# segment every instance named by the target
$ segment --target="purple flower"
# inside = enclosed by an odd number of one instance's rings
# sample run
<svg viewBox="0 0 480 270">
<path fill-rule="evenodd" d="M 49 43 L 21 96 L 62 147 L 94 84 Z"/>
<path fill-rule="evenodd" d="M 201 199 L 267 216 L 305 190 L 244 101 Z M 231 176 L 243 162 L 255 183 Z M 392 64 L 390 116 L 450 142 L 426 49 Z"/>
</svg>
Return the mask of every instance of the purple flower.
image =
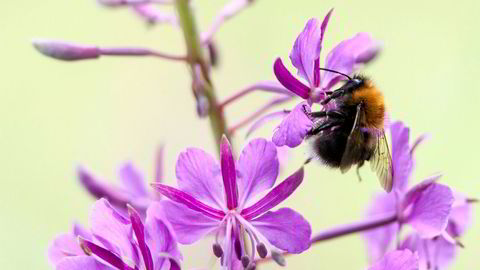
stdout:
<svg viewBox="0 0 480 270">
<path fill-rule="evenodd" d="M 380 260 L 370 267 L 369 266 L 368 270 L 418 270 L 419 268 L 418 254 L 414 253 L 407 249 L 403 250 L 398 250 L 392 251 L 388 253 Z"/>
<path fill-rule="evenodd" d="M 98 199 L 105 198 L 120 211 L 126 212 L 127 208 L 127 204 L 134 206 L 141 214 L 143 217 L 150 203 L 159 199 L 158 194 L 153 194 L 148 192 L 144 177 L 140 171 L 130 162 L 127 162 L 121 166 L 118 172 L 118 176 L 122 186 L 118 187 L 110 185 L 105 182 L 100 180 L 81 165 L 77 170 L 77 176 L 80 182 L 89 193 Z M 160 182 L 163 177 L 163 147 L 160 147 L 157 153 L 156 163 L 155 180 L 156 182 Z"/>
<path fill-rule="evenodd" d="M 182 257 L 177 248 L 176 239 L 169 224 L 162 215 L 158 204 L 154 203 L 148 208 L 145 224 L 138 213 L 132 207 L 128 208 L 128 219 L 114 209 L 106 199 L 99 199 L 94 205 L 90 216 L 91 226 L 90 232 L 75 225 L 74 232 L 60 235 L 54 240 L 48 251 L 50 261 L 55 265 L 57 270 L 112 269 L 126 270 L 141 269 L 149 270 L 160 269 L 180 269 L 179 261 Z"/>
<path fill-rule="evenodd" d="M 472 211 L 470 202 L 466 197 L 460 194 L 455 194 L 455 199 L 445 232 L 447 233 L 433 238 L 422 238 L 417 234 L 413 233 L 407 236 L 402 242 L 401 247 L 415 251 L 419 253 L 420 261 L 420 269 L 435 269 L 439 270 L 446 269 L 453 261 L 456 255 L 457 246 L 462 244 L 457 240 L 453 240 L 463 235 L 470 224 Z"/>
<path fill-rule="evenodd" d="M 393 188 L 394 192 L 388 194 L 384 193 L 377 195 L 372 202 L 366 215 L 373 216 L 388 213 L 397 213 L 398 222 L 373 230 L 366 232 L 365 237 L 369 255 L 371 261 L 379 260 L 389 249 L 395 237 L 399 232 L 402 226 L 409 225 L 414 229 L 415 234 L 422 238 L 432 238 L 440 235 L 444 235 L 452 209 L 454 198 L 451 188 L 435 182 L 441 175 L 432 176 L 412 188 L 407 189 L 408 179 L 411 174 L 413 166 L 412 149 L 409 145 L 409 129 L 400 122 L 395 122 L 390 126 L 392 137 L 392 150 L 393 168 L 396 173 L 395 185 Z"/>
<path fill-rule="evenodd" d="M 290 54 L 290 59 L 293 65 L 297 70 L 297 74 L 309 84 L 307 85 L 303 83 L 292 75 L 287 69 L 280 58 L 277 58 L 274 64 L 274 72 L 279 82 L 285 87 L 306 101 L 305 105 L 298 106 L 289 114 L 294 114 L 297 116 L 291 117 L 287 116 L 277 128 L 272 140 L 277 146 L 281 146 L 286 145 L 290 147 L 296 147 L 302 142 L 307 132 L 313 124 L 312 120 L 305 115 L 305 110 L 301 107 L 309 107 L 306 111 L 310 110 L 310 106 L 314 103 L 319 103 L 325 96 L 324 92 L 329 90 L 338 82 L 342 79 L 341 75 L 334 73 L 325 71 L 320 74 L 320 55 L 324 34 L 333 9 L 327 13 L 322 23 L 313 18 L 308 21 L 304 29 L 297 38 Z M 328 54 L 326 59 L 325 68 L 335 70 L 347 74 L 351 74 L 361 64 L 367 63 L 375 57 L 380 49 L 380 44 L 371 38 L 369 34 L 365 33 L 358 33 L 352 38 L 342 41 Z M 303 114 L 306 116 L 299 116 Z"/>
<path fill-rule="evenodd" d="M 190 148 L 179 155 L 176 168 L 179 189 L 160 184 L 153 184 L 154 188 L 172 201 L 164 200 L 160 203 L 165 214 L 177 234 L 179 242 L 183 244 L 191 244 L 208 234 L 215 234 L 215 242 L 212 250 L 216 256 L 222 258 L 221 263 L 224 268 L 233 269 L 241 263 L 246 268 L 253 268 L 256 253 L 263 258 L 269 253 L 281 264 L 283 263 L 280 252 L 301 253 L 310 246 L 311 226 L 300 214 L 289 208 L 282 208 L 276 211 L 269 211 L 290 196 L 301 183 L 304 175 L 303 167 L 272 189 L 278 174 L 279 166 L 275 144 L 262 139 L 252 140 L 243 150 L 238 160 L 235 162 L 229 142 L 224 136 L 221 143 L 220 165 L 209 155 L 200 149 Z M 252 248 L 251 253 L 246 254 L 244 240 L 249 239 Z M 256 196 L 270 189 L 261 199 L 254 200 Z"/>
</svg>

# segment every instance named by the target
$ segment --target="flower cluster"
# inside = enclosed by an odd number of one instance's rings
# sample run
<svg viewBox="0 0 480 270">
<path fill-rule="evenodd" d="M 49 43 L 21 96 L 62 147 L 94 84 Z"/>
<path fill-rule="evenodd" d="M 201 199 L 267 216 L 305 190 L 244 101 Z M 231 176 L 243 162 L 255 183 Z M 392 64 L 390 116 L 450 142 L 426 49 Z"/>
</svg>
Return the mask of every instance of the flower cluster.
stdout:
<svg viewBox="0 0 480 270">
<path fill-rule="evenodd" d="M 423 180 L 420 184 L 408 189 L 408 182 L 414 167 L 413 155 L 416 148 L 425 137 L 423 136 L 417 139 L 411 147 L 409 143 L 409 129 L 401 122 L 395 122 L 390 126 L 392 137 L 392 151 L 395 173 L 394 192 L 387 194 L 383 193 L 376 196 L 368 209 L 367 216 L 372 216 L 393 213 L 397 218 L 396 222 L 364 233 L 370 260 L 375 261 L 382 257 L 391 247 L 395 238 L 399 239 L 401 228 L 408 225 L 414 230 L 396 245 L 398 249 L 408 249 L 415 252 L 420 256 L 420 269 L 445 269 L 454 259 L 456 246 L 462 246 L 457 238 L 464 234 L 470 221 L 471 211 L 471 200 L 460 194 L 456 193 L 446 186 L 437 182 L 441 175 L 435 175 Z"/>
<path fill-rule="evenodd" d="M 335 227 L 312 235 L 311 225 L 299 212 L 287 207 L 275 209 L 297 190 L 304 178 L 306 169 L 302 166 L 279 183 L 275 183 L 285 162 L 285 147 L 293 148 L 301 144 L 315 123 L 309 114 L 315 106 L 321 105 L 322 110 L 331 109 L 335 104 L 322 104 L 337 83 L 377 56 L 382 44 L 367 33 L 361 32 L 335 46 L 327 55 L 322 68 L 320 58 L 323 41 L 333 10 L 329 11 L 322 21 L 310 19 L 294 42 L 290 58 L 299 78 L 290 73 L 279 57 L 273 63 L 273 71 L 278 81 L 259 81 L 248 86 L 221 102 L 216 101 L 215 88 L 210 77 L 210 69 L 217 64 L 218 57 L 213 37 L 221 25 L 255 1 L 249 0 L 230 0 L 220 11 L 207 31 L 197 33 L 189 0 L 98 0 L 101 5 L 108 8 L 129 8 L 150 24 L 166 23 L 180 28 L 184 34 L 187 54 L 171 55 L 151 49 L 136 47 L 104 47 L 40 40 L 34 42 L 35 48 L 43 54 L 61 60 L 77 60 L 94 59 L 104 56 L 151 56 L 169 60 L 186 62 L 190 69 L 193 94 L 197 102 L 196 111 L 200 117 L 208 117 L 212 123 L 212 130 L 219 149 L 219 161 L 202 149 L 188 148 L 179 154 L 175 168 L 177 188 L 163 183 L 163 148 L 157 153 L 155 177 L 150 185 L 155 192 L 150 192 L 141 172 L 130 163 L 123 164 L 119 171 L 120 187 L 106 184 L 82 166 L 77 169 L 78 178 L 83 187 L 97 199 L 92 208 L 89 230 L 75 223 L 71 232 L 58 235 L 48 249 L 48 258 L 57 270 L 115 269 L 124 270 L 178 270 L 184 259 L 176 244 L 190 245 L 208 236 L 213 236 L 212 252 L 223 269 L 234 270 L 242 269 L 253 270 L 261 263 L 272 260 L 282 267 L 286 265 L 285 254 L 300 254 L 319 242 L 358 232 L 364 233 L 371 270 L 445 269 L 453 260 L 458 246 L 463 246 L 459 238 L 465 234 L 471 219 L 471 203 L 477 201 L 455 192 L 449 187 L 438 182 L 440 175 L 434 175 L 411 187 L 408 183 L 415 165 L 414 158 L 415 149 L 426 137 L 421 135 L 411 146 L 409 130 L 402 122 L 395 122 L 385 127 L 390 131 L 393 178 L 393 192 L 377 194 L 369 207 L 365 220 Z M 270 101 L 230 127 L 226 125 L 224 109 L 242 97 L 257 90 L 274 94 Z M 273 133 L 272 141 L 261 138 L 249 140 L 237 158 L 229 140 L 238 129 L 252 123 L 247 135 L 274 118 L 283 118 Z M 303 100 L 292 109 L 265 114 L 271 108 L 298 97 Z M 163 11 L 163 5 L 174 5 L 178 13 L 172 14 Z M 407 235 L 400 234 L 407 226 L 410 230 Z"/>
<path fill-rule="evenodd" d="M 72 232 L 61 234 L 55 238 L 48 251 L 49 260 L 55 265 L 57 270 L 88 269 L 97 270 L 116 269 L 123 270 L 144 269 L 148 270 L 161 269 L 180 269 L 180 262 L 182 256 L 177 248 L 175 236 L 169 224 L 162 215 L 158 203 L 151 204 L 147 211 L 147 217 L 143 220 L 133 207 L 128 207 L 128 218 L 124 217 L 121 213 L 116 211 L 106 199 L 99 199 L 93 206 L 90 217 L 91 229 L 87 230 L 75 224 Z"/>
</svg>

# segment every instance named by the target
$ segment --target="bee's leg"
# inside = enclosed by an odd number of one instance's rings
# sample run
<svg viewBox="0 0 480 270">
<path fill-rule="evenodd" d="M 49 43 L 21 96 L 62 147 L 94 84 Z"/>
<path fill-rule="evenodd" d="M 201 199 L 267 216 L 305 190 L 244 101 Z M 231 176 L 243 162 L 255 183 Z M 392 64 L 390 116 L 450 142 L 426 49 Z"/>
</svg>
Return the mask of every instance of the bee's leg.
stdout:
<svg viewBox="0 0 480 270">
<path fill-rule="evenodd" d="M 356 170 L 357 177 L 358 177 L 360 183 L 362 180 L 362 178 L 360 174 L 360 168 L 364 165 L 364 161 L 360 161 L 362 162 L 358 163 Z"/>
<path fill-rule="evenodd" d="M 344 89 L 341 88 L 335 91 L 331 94 L 325 99 L 321 102 L 321 105 L 325 105 L 331 101 L 333 99 L 334 99 L 338 98 L 342 96 L 346 93 Z"/>
<path fill-rule="evenodd" d="M 307 136 L 310 136 L 315 135 L 319 133 L 323 130 L 324 130 L 337 126 L 341 125 L 343 123 L 343 119 L 335 119 L 337 120 L 327 121 L 323 122 L 322 124 L 317 127 L 314 128 L 308 132 L 307 131 Z"/>
<path fill-rule="evenodd" d="M 332 118 L 341 119 L 345 118 L 345 114 L 338 110 L 330 110 L 328 111 L 324 111 L 312 112 L 308 114 L 310 116 L 314 118 L 319 118 L 328 117 Z"/>
</svg>

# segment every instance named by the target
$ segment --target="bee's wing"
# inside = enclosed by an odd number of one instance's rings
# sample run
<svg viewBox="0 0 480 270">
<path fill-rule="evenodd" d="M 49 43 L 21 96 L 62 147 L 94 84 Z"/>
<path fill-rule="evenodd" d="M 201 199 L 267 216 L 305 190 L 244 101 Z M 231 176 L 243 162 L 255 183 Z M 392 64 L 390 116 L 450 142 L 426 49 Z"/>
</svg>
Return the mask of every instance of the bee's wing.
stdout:
<svg viewBox="0 0 480 270">
<path fill-rule="evenodd" d="M 382 130 L 380 135 L 377 137 L 377 141 L 375 149 L 370 159 L 370 163 L 372 171 L 375 171 L 379 179 L 381 186 L 388 192 L 392 191 L 393 183 L 393 169 L 392 160 L 384 130 Z"/>
<path fill-rule="evenodd" d="M 364 136 L 360 129 L 360 124 L 364 115 L 361 105 L 357 105 L 357 109 L 355 118 L 353 126 L 346 143 L 345 150 L 342 156 L 342 159 L 340 163 L 340 169 L 342 173 L 347 172 L 354 163 L 360 159 L 358 155 L 362 153 L 361 148 L 364 140 Z"/>
</svg>

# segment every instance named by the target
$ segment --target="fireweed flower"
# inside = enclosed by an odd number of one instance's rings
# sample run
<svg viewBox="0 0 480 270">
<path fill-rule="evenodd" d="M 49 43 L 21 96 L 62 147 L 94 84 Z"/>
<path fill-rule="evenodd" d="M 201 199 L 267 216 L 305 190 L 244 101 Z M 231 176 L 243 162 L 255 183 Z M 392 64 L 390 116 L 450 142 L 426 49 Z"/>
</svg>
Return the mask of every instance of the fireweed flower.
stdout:
<svg viewBox="0 0 480 270">
<path fill-rule="evenodd" d="M 210 155 L 199 149 L 189 148 L 179 156 L 176 167 L 176 172 L 179 189 L 161 184 L 153 184 L 154 189 L 170 199 L 159 202 L 177 235 L 179 243 L 191 244 L 208 234 L 215 234 L 213 249 L 214 254 L 221 259 L 222 266 L 227 269 L 236 269 L 240 265 L 248 269 L 254 268 L 256 254 L 263 258 L 270 254 L 281 266 L 285 263 L 279 252 L 301 253 L 310 246 L 311 226 L 300 214 L 289 208 L 282 208 L 276 211 L 268 211 L 290 196 L 301 183 L 304 175 L 303 167 L 272 189 L 278 175 L 279 167 L 276 148 L 274 144 L 263 139 L 256 139 L 249 142 L 235 163 L 229 141 L 223 136 L 220 153 L 220 166 Z M 272 190 L 258 200 L 253 200 L 255 196 L 270 189 Z M 251 249 L 247 254 L 244 239 L 248 239 Z"/>
<path fill-rule="evenodd" d="M 451 237 L 456 239 L 462 236 L 466 232 L 471 221 L 471 215 L 472 213 L 471 204 L 467 198 L 459 193 L 454 194 L 455 200 L 453 204 L 447 226 L 445 230 L 448 235 L 447 238 L 443 235 L 425 239 L 414 233 L 407 236 L 401 244 L 400 247 L 412 250 L 419 253 L 420 261 L 420 269 L 433 269 L 438 270 L 447 269 L 450 264 L 452 263 L 456 256 L 457 246 L 463 246 L 458 240 L 452 241 Z"/>
<path fill-rule="evenodd" d="M 449 235 L 447 227 L 455 213 L 454 195 L 450 188 L 444 185 L 435 182 L 441 176 L 437 175 L 429 178 L 412 188 L 407 189 L 408 181 L 413 169 L 413 151 L 419 140 L 415 143 L 413 147 L 409 147 L 409 128 L 400 122 L 395 122 L 390 126 L 392 137 L 392 150 L 393 168 L 396 173 L 394 181 L 394 192 L 388 194 L 384 193 L 377 195 L 372 202 L 367 212 L 368 217 L 388 213 L 396 213 L 397 217 L 397 222 L 369 231 L 365 232 L 365 238 L 368 250 L 369 259 L 372 261 L 378 260 L 389 250 L 395 236 L 400 233 L 401 228 L 405 225 L 410 225 L 414 230 L 414 235 L 420 239 L 432 239 L 443 237 L 451 241 L 453 235 Z M 418 255 L 423 256 L 420 250 Z M 407 244 L 402 247 L 410 247 Z"/>
<path fill-rule="evenodd" d="M 306 115 L 305 112 L 310 112 L 313 103 L 318 103 L 325 98 L 325 91 L 329 90 L 338 82 L 344 78 L 340 75 L 335 73 L 324 71 L 320 74 L 320 54 L 325 31 L 333 9 L 327 13 L 321 24 L 317 19 L 312 18 L 307 22 L 305 27 L 296 40 L 290 54 L 290 59 L 293 65 L 297 70 L 298 75 L 308 83 L 308 85 L 303 83 L 292 75 L 287 69 L 280 58 L 277 58 L 274 64 L 274 73 L 280 83 L 298 96 L 306 101 L 298 105 L 287 115 L 276 129 L 273 136 L 272 141 L 278 146 L 286 145 L 290 147 L 295 147 L 299 145 L 305 137 L 308 130 L 312 128 L 313 123 L 311 118 Z M 352 74 L 355 69 L 361 64 L 367 63 L 375 57 L 379 51 L 381 46 L 379 42 L 372 39 L 369 34 L 360 32 L 351 38 L 341 42 L 329 52 L 326 59 L 325 68 L 335 70 L 347 74 Z"/>
<path fill-rule="evenodd" d="M 407 249 L 403 250 L 398 250 L 392 251 L 388 253 L 380 260 L 370 267 L 369 266 L 368 270 L 418 270 L 419 268 L 418 254 L 414 253 Z"/>
<path fill-rule="evenodd" d="M 146 210 L 151 202 L 159 200 L 160 198 L 158 194 L 154 194 L 148 191 L 144 176 L 131 162 L 126 162 L 118 169 L 118 175 L 121 185 L 120 187 L 114 186 L 109 184 L 105 181 L 101 181 L 98 177 L 94 175 L 83 166 L 79 166 L 77 169 L 77 177 L 82 186 L 96 199 L 105 198 L 115 207 L 121 212 L 126 213 L 128 203 L 133 206 L 144 216 Z M 163 156 L 164 148 L 163 146 L 158 149 L 156 156 L 154 182 L 161 182 L 163 178 Z"/>
<path fill-rule="evenodd" d="M 169 224 L 162 215 L 157 203 L 152 204 L 147 211 L 147 216 L 144 223 L 139 215 L 131 206 L 128 210 L 128 219 L 118 212 L 104 199 L 99 199 L 93 206 L 90 218 L 92 230 L 88 231 L 76 225 L 72 233 L 62 234 L 55 238 L 48 251 L 50 261 L 54 264 L 57 270 L 82 270 L 89 269 L 108 270 L 113 269 L 126 270 L 143 269 L 147 270 L 162 269 L 180 269 L 179 261 L 182 257 L 177 248 L 175 237 Z"/>
</svg>

